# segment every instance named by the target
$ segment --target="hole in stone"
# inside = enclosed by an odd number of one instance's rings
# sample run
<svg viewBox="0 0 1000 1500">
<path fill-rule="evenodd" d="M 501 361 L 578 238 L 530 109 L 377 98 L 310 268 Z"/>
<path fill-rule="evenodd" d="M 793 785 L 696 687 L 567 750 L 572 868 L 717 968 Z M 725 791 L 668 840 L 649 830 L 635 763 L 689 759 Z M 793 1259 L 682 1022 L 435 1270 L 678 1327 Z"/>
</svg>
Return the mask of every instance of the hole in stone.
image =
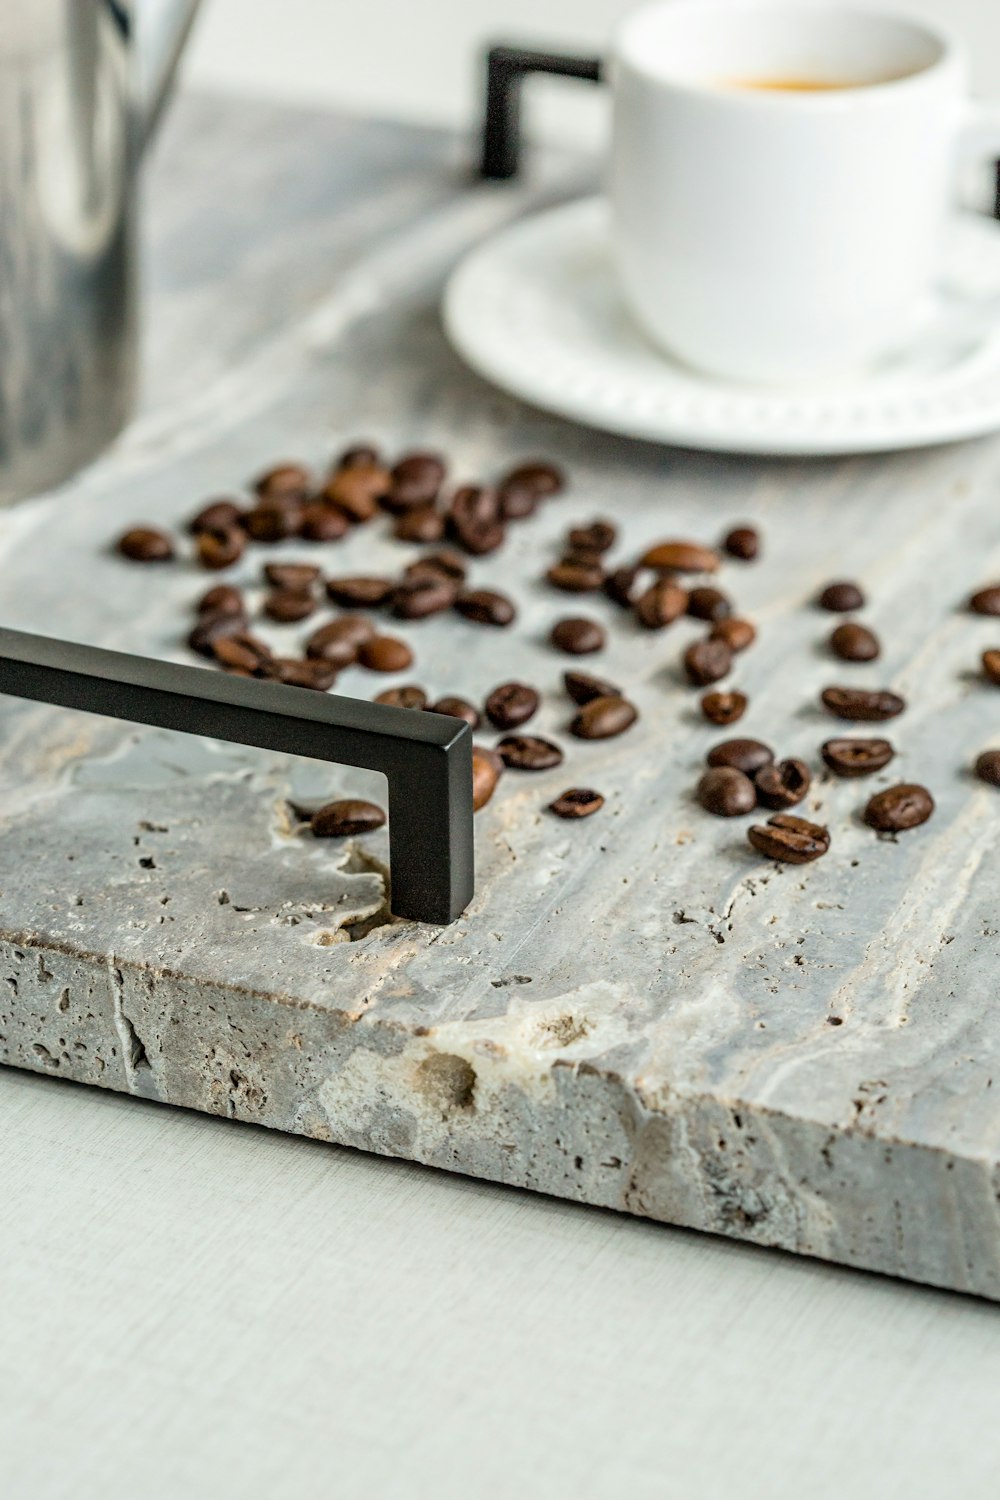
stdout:
<svg viewBox="0 0 1000 1500">
<path fill-rule="evenodd" d="M 470 1111 L 475 1109 L 474 1095 L 477 1078 L 474 1068 L 463 1058 L 451 1054 L 435 1053 L 420 1064 L 417 1070 L 416 1080 L 417 1086 L 431 1105 L 440 1109 L 443 1118 L 456 1111 Z"/>
</svg>

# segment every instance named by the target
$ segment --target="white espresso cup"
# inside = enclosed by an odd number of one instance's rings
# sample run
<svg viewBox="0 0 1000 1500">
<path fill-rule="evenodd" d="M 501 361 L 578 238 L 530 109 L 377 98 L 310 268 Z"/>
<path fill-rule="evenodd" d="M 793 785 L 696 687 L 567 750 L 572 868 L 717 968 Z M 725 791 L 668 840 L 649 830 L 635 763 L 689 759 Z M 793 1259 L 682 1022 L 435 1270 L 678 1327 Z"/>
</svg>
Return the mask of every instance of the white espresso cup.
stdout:
<svg viewBox="0 0 1000 1500">
<path fill-rule="evenodd" d="M 834 375 L 865 365 L 905 337 L 935 279 L 958 163 L 972 151 L 1000 156 L 1000 106 L 971 102 L 966 96 L 966 63 L 953 39 L 919 22 L 863 9 L 765 0 L 667 0 L 632 13 L 619 28 L 610 64 L 614 119 L 610 175 L 614 255 L 626 302 L 642 328 L 665 351 L 700 370 L 740 382 L 790 383 Z"/>
</svg>

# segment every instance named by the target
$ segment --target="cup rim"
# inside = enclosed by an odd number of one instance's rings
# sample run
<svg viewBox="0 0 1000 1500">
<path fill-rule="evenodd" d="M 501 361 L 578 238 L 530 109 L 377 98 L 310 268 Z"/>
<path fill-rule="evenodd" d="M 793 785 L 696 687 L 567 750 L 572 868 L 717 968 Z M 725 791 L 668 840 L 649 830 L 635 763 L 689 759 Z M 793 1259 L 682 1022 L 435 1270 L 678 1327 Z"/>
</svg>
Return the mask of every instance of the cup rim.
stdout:
<svg viewBox="0 0 1000 1500">
<path fill-rule="evenodd" d="M 613 32 L 611 52 L 614 67 L 623 67 L 666 90 L 743 108 L 797 108 L 813 111 L 840 111 L 863 104 L 883 103 L 924 86 L 944 72 L 953 71 L 965 54 L 956 36 L 948 28 L 897 10 L 860 4 L 840 4 L 827 0 L 805 6 L 792 0 L 651 0 L 622 18 Z M 828 90 L 782 92 L 733 87 L 722 81 L 663 75 L 626 48 L 626 37 L 642 18 L 662 9 L 678 19 L 686 13 L 703 19 L 714 12 L 720 16 L 742 14 L 755 10 L 793 16 L 822 15 L 843 20 L 871 20 L 899 24 L 924 35 L 940 52 L 928 65 L 900 76 Z"/>
</svg>

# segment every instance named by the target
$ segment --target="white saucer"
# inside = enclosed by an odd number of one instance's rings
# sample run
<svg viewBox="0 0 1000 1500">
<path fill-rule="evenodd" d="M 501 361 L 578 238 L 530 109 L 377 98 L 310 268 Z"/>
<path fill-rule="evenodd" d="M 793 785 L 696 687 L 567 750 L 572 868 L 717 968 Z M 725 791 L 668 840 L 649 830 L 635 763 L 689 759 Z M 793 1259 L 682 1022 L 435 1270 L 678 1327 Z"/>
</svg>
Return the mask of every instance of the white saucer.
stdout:
<svg viewBox="0 0 1000 1500">
<path fill-rule="evenodd" d="M 941 284 L 900 349 L 873 368 L 829 384 L 790 391 L 727 385 L 674 363 L 646 340 L 621 305 L 611 269 L 607 209 L 604 199 L 590 198 L 540 213 L 501 232 L 469 254 L 453 274 L 445 292 L 444 315 L 449 338 L 470 365 L 489 380 L 537 406 L 597 428 L 654 441 L 720 451 L 802 455 L 870 452 L 922 446 L 976 436 L 1000 428 L 1000 223 L 981 215 L 956 214 L 949 227 Z"/>
</svg>

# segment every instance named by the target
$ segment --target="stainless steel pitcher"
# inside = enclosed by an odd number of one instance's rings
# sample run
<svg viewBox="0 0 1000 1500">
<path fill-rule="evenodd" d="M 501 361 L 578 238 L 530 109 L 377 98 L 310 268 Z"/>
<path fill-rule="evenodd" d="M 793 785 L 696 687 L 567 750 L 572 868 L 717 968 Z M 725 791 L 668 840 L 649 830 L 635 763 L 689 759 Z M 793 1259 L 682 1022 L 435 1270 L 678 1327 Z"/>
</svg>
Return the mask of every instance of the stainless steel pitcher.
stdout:
<svg viewBox="0 0 1000 1500">
<path fill-rule="evenodd" d="M 162 0 L 153 8 L 139 0 L 4 0 L 0 6 L 0 504 L 41 491 L 67 477 L 98 453 L 120 429 L 131 411 L 136 374 L 136 180 L 141 154 L 164 100 L 199 0 Z M 139 9 L 143 20 L 141 59 L 136 24 Z"/>
</svg>

